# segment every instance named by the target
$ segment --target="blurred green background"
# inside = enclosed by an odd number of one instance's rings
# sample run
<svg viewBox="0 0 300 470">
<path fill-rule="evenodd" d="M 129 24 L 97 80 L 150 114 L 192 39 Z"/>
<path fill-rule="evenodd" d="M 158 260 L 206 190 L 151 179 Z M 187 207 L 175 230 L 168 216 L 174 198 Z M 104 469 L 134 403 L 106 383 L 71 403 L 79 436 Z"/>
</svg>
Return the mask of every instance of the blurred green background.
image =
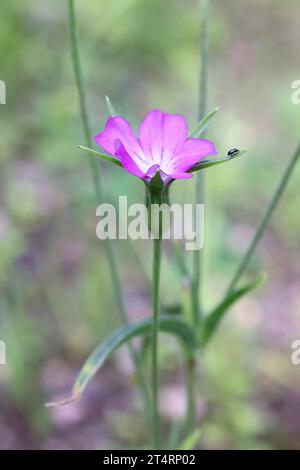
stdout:
<svg viewBox="0 0 300 470">
<path fill-rule="evenodd" d="M 6 105 L 0 105 L 0 294 L 0 339 L 6 342 L 7 366 L 0 365 L 0 448 L 5 449 L 87 449 L 137 447 L 147 444 L 148 428 L 137 392 L 131 363 L 126 348 L 117 352 L 96 378 L 81 401 L 66 407 L 45 409 L 44 402 L 66 396 L 84 359 L 94 346 L 120 324 L 102 242 L 95 237 L 96 205 L 86 155 L 77 149 L 77 144 L 84 144 L 69 50 L 67 2 L 43 0 L 2 0 L 0 20 L 0 79 L 7 83 Z M 206 222 L 204 295 L 206 309 L 215 304 L 221 297 L 288 160 L 300 137 L 300 107 L 291 103 L 292 81 L 299 79 L 300 7 L 298 0 L 267 0 L 231 1 L 212 0 L 210 21 L 209 108 L 221 107 L 208 132 L 222 156 L 232 147 L 249 149 L 245 157 L 206 171 Z M 262 288 L 239 303 L 229 314 L 203 357 L 198 358 L 198 418 L 202 432 L 199 447 L 213 449 L 300 448 L 300 366 L 291 365 L 291 342 L 300 336 L 300 311 L 299 196 L 300 170 L 298 166 L 247 273 L 250 280 L 262 271 L 268 271 L 268 281 Z M 197 117 L 199 65 L 199 33 L 197 0 L 163 0 L 76 0 L 82 62 L 88 94 L 88 106 L 94 133 L 100 131 L 108 115 L 104 98 L 107 93 L 122 114 L 137 124 L 149 109 L 159 108 L 167 112 L 184 114 L 192 127 Z M 115 241 L 127 307 L 133 320 L 151 314 L 149 283 L 151 250 L 147 242 Z M 173 421 L 180 420 L 185 410 L 184 366 L 176 343 L 169 339 L 161 344 L 161 409 L 167 434 Z M 117 202 L 119 195 L 127 194 L 131 202 L 143 200 L 143 184 L 136 178 L 103 162 L 101 166 L 106 201 Z M 170 246 L 166 244 L 163 262 L 162 297 L 165 304 L 180 302 L 182 289 Z M 171 200 L 181 202 L 193 200 L 194 180 L 174 184 Z"/>
</svg>

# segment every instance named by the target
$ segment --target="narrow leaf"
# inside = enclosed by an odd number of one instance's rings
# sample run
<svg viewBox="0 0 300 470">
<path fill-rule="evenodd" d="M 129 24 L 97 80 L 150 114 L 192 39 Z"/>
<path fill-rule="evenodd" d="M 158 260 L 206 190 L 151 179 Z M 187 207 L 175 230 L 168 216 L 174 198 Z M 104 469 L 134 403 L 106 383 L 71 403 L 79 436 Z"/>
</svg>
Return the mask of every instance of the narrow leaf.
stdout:
<svg viewBox="0 0 300 470">
<path fill-rule="evenodd" d="M 179 242 L 173 239 L 172 240 L 172 246 L 174 250 L 176 263 L 179 271 L 182 277 L 185 278 L 189 279 L 189 274 L 186 266 L 182 248 L 179 243 Z"/>
<path fill-rule="evenodd" d="M 204 117 L 196 126 L 195 128 L 190 135 L 190 137 L 195 138 L 199 138 L 201 135 L 205 130 L 210 122 L 210 121 L 218 111 L 220 109 L 217 107 L 214 109 L 205 116 Z"/>
<path fill-rule="evenodd" d="M 95 349 L 84 364 L 77 378 L 73 387 L 71 397 L 57 403 L 50 403 L 46 406 L 54 406 L 66 404 L 76 400 L 81 396 L 88 384 L 110 355 L 117 349 L 125 343 L 138 336 L 149 335 L 152 331 L 152 318 L 148 318 L 139 322 L 124 326 L 115 332 Z M 170 315 L 162 315 L 159 324 L 160 330 L 169 333 L 176 335 L 182 342 L 185 351 L 188 355 L 192 355 L 196 344 L 194 332 L 183 320 Z"/>
<path fill-rule="evenodd" d="M 197 428 L 189 434 L 188 435 L 184 440 L 180 446 L 179 445 L 179 450 L 183 451 L 184 450 L 195 450 L 196 447 L 200 439 L 202 432 L 202 430 L 198 428 Z"/>
<path fill-rule="evenodd" d="M 174 421 L 172 425 L 168 440 L 167 439 L 166 447 L 164 447 L 168 450 L 173 450 L 178 448 L 179 444 L 182 440 L 181 436 L 184 434 L 185 421 L 181 419 L 177 419 L 179 420 Z"/>
<path fill-rule="evenodd" d="M 229 161 L 242 155 L 247 152 L 247 149 L 242 149 L 244 150 L 240 150 L 235 153 L 231 155 L 228 155 L 222 158 L 217 158 L 211 157 L 201 161 L 191 169 L 188 171 L 191 172 L 197 171 L 199 170 L 224 163 L 228 162 Z"/>
<path fill-rule="evenodd" d="M 191 292 L 192 290 L 192 284 L 189 278 L 185 277 L 187 278 L 183 278 L 182 287 L 182 297 L 183 315 L 188 324 L 192 325 L 194 316 L 193 313 L 193 308 Z"/>
<path fill-rule="evenodd" d="M 115 108 L 112 104 L 110 99 L 107 94 L 105 97 L 105 98 L 107 106 L 109 113 L 112 117 L 119 115 L 119 114 Z"/>
<path fill-rule="evenodd" d="M 300 158 L 300 142 L 294 153 L 288 163 L 268 204 L 259 222 L 249 246 L 241 260 L 236 272 L 228 288 L 230 291 L 237 283 L 247 267 L 255 251 L 257 246 L 267 227 L 271 217 L 279 202 L 285 190 L 291 176 Z"/>
<path fill-rule="evenodd" d="M 175 315 L 181 315 L 182 313 L 182 305 L 180 304 L 173 304 L 169 305 L 164 305 L 162 308 L 162 309 L 166 314 Z"/>
<path fill-rule="evenodd" d="M 99 152 L 90 148 L 84 146 L 78 145 L 79 149 L 84 150 L 98 157 L 111 162 L 121 167 L 122 167 L 121 162 L 117 159 L 104 152 Z"/>
<path fill-rule="evenodd" d="M 230 307 L 241 298 L 250 292 L 258 287 L 264 282 L 266 278 L 266 274 L 262 274 L 257 280 L 242 287 L 229 293 L 221 302 L 207 317 L 204 321 L 203 329 L 203 333 L 202 340 L 203 344 L 207 344 L 210 339 L 215 331 L 220 322 Z"/>
<path fill-rule="evenodd" d="M 142 342 L 141 346 L 139 350 L 139 355 L 141 363 L 142 362 L 146 360 L 146 356 L 148 351 L 152 344 L 152 338 L 150 335 L 146 335 L 148 336 L 145 336 Z"/>
</svg>

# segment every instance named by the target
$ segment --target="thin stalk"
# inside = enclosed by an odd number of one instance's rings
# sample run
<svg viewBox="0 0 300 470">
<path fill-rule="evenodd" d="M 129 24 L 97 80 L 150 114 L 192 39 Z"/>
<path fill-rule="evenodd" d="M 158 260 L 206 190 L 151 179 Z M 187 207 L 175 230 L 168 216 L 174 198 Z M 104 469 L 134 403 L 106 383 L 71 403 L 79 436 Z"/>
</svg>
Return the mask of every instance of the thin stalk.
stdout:
<svg viewBox="0 0 300 470">
<path fill-rule="evenodd" d="M 92 148 L 93 144 L 91 136 L 91 129 L 87 111 L 85 93 L 80 63 L 77 35 L 76 20 L 74 5 L 74 0 L 68 0 L 68 4 L 69 24 L 72 61 L 79 100 L 81 118 L 87 147 Z M 123 324 L 128 324 L 129 322 L 125 306 L 115 255 L 112 246 L 111 242 L 108 238 L 105 242 L 105 250 L 107 258 L 114 290 L 119 315 Z M 150 406 L 151 404 L 146 384 L 137 353 L 130 343 L 129 346 L 130 353 L 135 366 L 135 369 L 146 411 L 150 416 Z M 102 186 L 98 169 L 95 159 L 89 156 L 88 159 L 90 165 L 96 198 L 99 204 L 103 199 Z"/>
<path fill-rule="evenodd" d="M 160 308 L 159 295 L 160 278 L 161 260 L 161 234 L 153 240 L 153 270 L 152 279 L 153 277 L 152 285 L 153 321 L 153 330 L 152 334 L 153 338 L 152 361 L 152 382 L 153 404 L 153 441 L 154 449 L 158 449 L 160 446 L 160 425 L 158 405 L 158 344 L 159 322 L 159 312 Z"/>
<path fill-rule="evenodd" d="M 199 121 L 206 115 L 207 101 L 207 72 L 208 50 L 208 24 L 209 4 L 209 0 L 199 0 L 200 8 L 200 70 L 199 93 L 198 119 Z M 201 313 L 202 306 L 200 301 L 201 297 L 201 293 L 203 262 L 203 250 L 195 250 L 193 260 L 193 272 L 192 295 L 193 312 L 195 325 L 198 325 Z M 205 200 L 204 191 L 204 176 L 203 171 L 199 171 L 196 176 L 195 193 L 195 204 L 204 204 Z"/>
<path fill-rule="evenodd" d="M 195 365 L 195 359 L 196 358 L 192 357 L 187 359 L 186 370 L 187 391 L 188 391 L 187 403 L 186 426 L 186 434 L 193 432 L 195 426 L 196 406 L 196 381 L 195 372 L 196 374 Z"/>
<path fill-rule="evenodd" d="M 182 248 L 176 240 L 172 240 L 172 246 L 175 253 L 175 257 L 178 269 L 183 279 L 188 279 L 190 282 L 190 275 L 184 260 L 183 252 Z"/>
<path fill-rule="evenodd" d="M 200 70 L 199 93 L 198 119 L 199 121 L 205 116 L 207 105 L 207 73 L 208 51 L 208 28 L 209 0 L 199 0 L 200 14 Z M 193 314 L 193 320 L 195 329 L 199 328 L 199 323 L 201 319 L 201 314 L 202 306 L 200 302 L 201 296 L 202 275 L 203 263 L 203 255 L 202 250 L 195 250 L 193 260 L 193 269 L 191 289 L 191 299 Z M 189 430 L 193 430 L 196 420 L 196 396 L 195 391 L 196 383 L 195 360 L 193 359 L 187 365 L 187 386 L 188 402 L 186 420 L 186 425 Z M 204 176 L 203 171 L 199 171 L 196 176 L 195 195 L 195 204 L 204 204 Z"/>
<path fill-rule="evenodd" d="M 266 209 L 258 225 L 252 240 L 245 254 L 241 260 L 234 276 L 227 290 L 227 295 L 234 288 L 240 279 L 248 265 L 252 257 L 259 242 L 265 231 L 273 212 L 275 209 L 286 187 L 290 177 L 295 167 L 297 161 L 300 155 L 300 143 L 299 145 L 289 162 L 274 192 L 269 204 Z"/>
</svg>

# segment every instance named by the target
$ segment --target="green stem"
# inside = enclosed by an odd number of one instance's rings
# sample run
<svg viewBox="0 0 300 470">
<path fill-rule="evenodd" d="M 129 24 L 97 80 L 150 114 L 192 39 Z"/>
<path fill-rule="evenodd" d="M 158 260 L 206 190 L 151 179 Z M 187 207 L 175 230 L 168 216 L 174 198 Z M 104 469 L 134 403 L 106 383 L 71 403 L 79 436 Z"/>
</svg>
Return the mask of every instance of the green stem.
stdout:
<svg viewBox="0 0 300 470">
<path fill-rule="evenodd" d="M 207 70 L 208 48 L 208 24 L 209 0 L 200 0 L 200 68 L 199 96 L 198 119 L 199 121 L 205 116 L 207 99 Z M 194 254 L 193 263 L 192 301 L 195 326 L 198 325 L 201 313 L 202 306 L 200 301 L 201 297 L 202 273 L 203 267 L 203 250 L 195 250 Z M 196 176 L 195 195 L 195 204 L 204 204 L 204 175 L 202 171 L 199 171 Z"/>
<path fill-rule="evenodd" d="M 186 426 L 186 434 L 193 432 L 195 426 L 196 406 L 196 382 L 195 371 L 196 373 L 195 366 L 195 358 L 193 357 L 187 359 L 186 370 L 187 392 L 188 392 L 187 403 Z"/>
<path fill-rule="evenodd" d="M 92 148 L 93 144 L 91 136 L 91 129 L 88 117 L 85 95 L 80 63 L 78 43 L 77 37 L 76 18 L 74 4 L 74 0 L 68 0 L 69 25 L 70 33 L 70 42 L 73 68 L 79 100 L 81 118 L 87 147 Z M 128 324 L 129 321 L 125 307 L 121 285 L 118 273 L 116 259 L 111 242 L 108 238 L 105 242 L 105 249 L 115 294 L 119 315 L 123 324 Z M 145 403 L 145 408 L 150 416 L 150 406 L 151 404 L 146 384 L 139 360 L 138 355 L 130 343 L 129 348 L 135 367 L 136 373 L 140 387 L 141 394 Z M 94 185 L 95 195 L 99 204 L 103 199 L 102 187 L 96 161 L 94 158 L 88 157 L 89 162 Z"/>
<path fill-rule="evenodd" d="M 248 265 L 259 242 L 265 231 L 273 212 L 275 209 L 286 187 L 290 177 L 295 167 L 297 161 L 300 155 L 300 143 L 299 145 L 289 162 L 274 192 L 269 204 L 266 209 L 263 215 L 261 220 L 258 225 L 252 240 L 244 256 L 241 261 L 233 278 L 227 290 L 227 295 L 234 288 L 240 279 Z"/>
<path fill-rule="evenodd" d="M 200 12 L 200 68 L 199 95 L 198 119 L 199 121 L 206 115 L 207 89 L 207 72 L 208 50 L 208 26 L 209 0 L 199 0 Z M 203 262 L 203 250 L 195 250 L 193 260 L 193 270 L 191 288 L 191 299 L 193 314 L 193 318 L 195 329 L 198 328 L 201 317 L 202 306 L 200 302 L 201 297 L 201 293 Z M 196 398 L 195 389 L 196 385 L 195 362 L 193 359 L 187 366 L 187 387 L 188 401 L 186 422 L 190 431 L 194 428 L 196 419 Z M 204 175 L 202 171 L 199 171 L 196 176 L 195 199 L 195 204 L 204 204 Z"/>
<path fill-rule="evenodd" d="M 160 446 L 160 427 L 158 405 L 158 343 L 159 321 L 159 311 L 160 307 L 159 302 L 160 270 L 161 266 L 161 237 L 159 233 L 159 237 L 153 240 L 153 284 L 152 291 L 153 313 L 153 339 L 152 362 L 152 382 L 153 404 L 153 441 L 154 449 L 158 449 Z"/>
<path fill-rule="evenodd" d="M 209 0 L 200 0 L 200 57 L 201 61 L 200 66 L 199 99 L 199 111 L 198 109 L 199 117 L 199 121 L 204 118 L 206 113 L 207 103 L 207 73 L 208 51 L 208 27 L 209 5 Z"/>
<path fill-rule="evenodd" d="M 89 119 L 88 118 L 85 96 L 80 63 L 77 36 L 76 17 L 75 15 L 74 0 L 68 0 L 69 10 L 69 22 L 70 40 L 72 60 L 73 69 L 79 101 L 81 119 L 87 146 L 92 148 L 92 143 Z M 91 158 L 89 161 L 97 199 L 98 201 L 102 201 L 102 187 L 101 187 L 99 174 L 97 168 L 97 164 L 95 160 Z"/>
</svg>

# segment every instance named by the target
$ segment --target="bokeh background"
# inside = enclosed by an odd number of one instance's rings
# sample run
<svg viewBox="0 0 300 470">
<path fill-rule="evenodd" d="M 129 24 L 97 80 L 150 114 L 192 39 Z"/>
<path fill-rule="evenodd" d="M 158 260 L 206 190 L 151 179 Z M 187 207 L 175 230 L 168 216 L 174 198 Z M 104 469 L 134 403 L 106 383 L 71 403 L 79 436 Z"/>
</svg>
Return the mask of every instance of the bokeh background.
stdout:
<svg viewBox="0 0 300 470">
<path fill-rule="evenodd" d="M 86 155 L 76 148 L 84 143 L 70 58 L 66 1 L 32 0 L 2 0 L 0 20 L 0 77 L 7 85 L 7 105 L 0 105 L 0 293 L 0 339 L 7 343 L 7 366 L 0 366 L 0 448 L 5 449 L 64 449 L 133 448 L 146 446 L 148 438 L 148 428 L 137 392 L 135 379 L 126 347 L 116 353 L 98 375 L 81 401 L 65 407 L 46 409 L 43 403 L 66 396 L 82 363 L 93 347 L 120 324 L 102 242 L 95 237 L 96 204 Z M 214 139 L 221 156 L 233 147 L 250 149 L 245 157 L 206 171 L 206 221 L 204 303 L 207 309 L 220 300 L 300 136 L 300 107 L 291 103 L 292 81 L 299 79 L 300 7 L 298 0 L 274 0 L 228 1 L 212 0 L 210 21 L 209 108 L 221 107 L 207 134 Z M 300 366 L 291 365 L 291 342 L 300 337 L 300 311 L 299 198 L 300 170 L 298 166 L 245 277 L 251 279 L 266 270 L 268 279 L 264 286 L 237 304 L 227 316 L 204 357 L 198 357 L 197 409 L 202 433 L 198 447 L 211 449 L 300 448 Z M 81 56 L 88 96 L 88 108 L 94 132 L 99 132 L 108 116 L 104 96 L 108 94 L 117 108 L 136 124 L 148 110 L 158 107 L 165 111 L 185 114 L 191 126 L 196 123 L 199 73 L 199 12 L 196 0 L 89 0 L 77 0 Z M 115 245 L 127 307 L 133 320 L 151 314 L 151 302 L 149 289 L 151 250 L 148 244 L 115 241 Z M 185 410 L 185 392 L 182 360 L 176 343 L 167 336 L 161 343 L 161 408 L 167 437 L 173 422 L 182 418 Z M 106 200 L 116 203 L 119 195 L 127 194 L 131 202 L 143 200 L 143 185 L 139 180 L 104 162 L 100 164 Z M 180 302 L 182 289 L 170 246 L 166 244 L 163 262 L 162 297 L 165 305 Z M 171 199 L 181 202 L 193 200 L 194 180 L 175 184 Z"/>
</svg>

